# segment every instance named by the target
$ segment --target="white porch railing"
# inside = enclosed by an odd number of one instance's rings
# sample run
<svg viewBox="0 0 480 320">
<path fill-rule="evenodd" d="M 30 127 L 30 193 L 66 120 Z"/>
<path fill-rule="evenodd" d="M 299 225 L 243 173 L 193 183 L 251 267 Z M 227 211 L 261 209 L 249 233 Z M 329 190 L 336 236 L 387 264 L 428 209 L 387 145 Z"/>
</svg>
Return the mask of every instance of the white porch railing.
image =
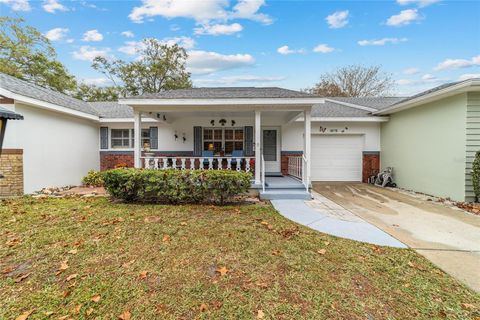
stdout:
<svg viewBox="0 0 480 320">
<path fill-rule="evenodd" d="M 261 177 L 262 187 L 262 191 L 265 192 L 265 182 L 266 184 L 265 177 L 265 163 L 264 156 L 262 153 L 261 158 Z"/>
<path fill-rule="evenodd" d="M 250 163 L 253 157 L 231 157 L 227 156 L 221 157 L 170 157 L 164 156 L 162 157 L 142 157 L 144 166 L 144 168 L 151 169 L 175 169 L 182 170 L 189 169 L 212 170 L 234 170 L 239 171 L 243 170 L 247 172 L 251 170 L 251 165 Z"/>
<path fill-rule="evenodd" d="M 288 173 L 289 175 L 294 177 L 300 179 L 304 185 L 308 193 L 309 189 L 309 183 L 310 185 L 309 178 L 305 175 L 305 171 L 304 169 L 307 165 L 308 161 L 304 155 L 300 156 L 294 156 L 288 157 Z"/>
<path fill-rule="evenodd" d="M 301 180 L 303 180 L 303 174 L 302 170 L 303 158 L 302 156 L 290 156 L 292 157 L 288 157 L 288 174 Z"/>
</svg>

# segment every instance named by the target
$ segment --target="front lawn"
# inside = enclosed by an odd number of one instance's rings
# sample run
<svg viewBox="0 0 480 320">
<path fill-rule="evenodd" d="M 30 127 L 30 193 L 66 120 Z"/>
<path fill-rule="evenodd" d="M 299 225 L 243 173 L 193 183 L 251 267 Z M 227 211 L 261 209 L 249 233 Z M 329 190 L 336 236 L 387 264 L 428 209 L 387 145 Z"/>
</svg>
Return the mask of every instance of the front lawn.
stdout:
<svg viewBox="0 0 480 320">
<path fill-rule="evenodd" d="M 328 236 L 295 224 L 277 214 L 270 205 L 257 204 L 222 207 L 199 205 L 178 206 L 113 204 L 106 198 L 21 199 L 0 202 L 0 319 L 15 319 L 18 315 L 31 313 L 27 319 L 187 319 L 197 318 L 236 319 L 429 319 L 439 318 L 472 319 L 480 316 L 480 296 L 467 289 L 411 250 L 383 248 Z"/>
</svg>

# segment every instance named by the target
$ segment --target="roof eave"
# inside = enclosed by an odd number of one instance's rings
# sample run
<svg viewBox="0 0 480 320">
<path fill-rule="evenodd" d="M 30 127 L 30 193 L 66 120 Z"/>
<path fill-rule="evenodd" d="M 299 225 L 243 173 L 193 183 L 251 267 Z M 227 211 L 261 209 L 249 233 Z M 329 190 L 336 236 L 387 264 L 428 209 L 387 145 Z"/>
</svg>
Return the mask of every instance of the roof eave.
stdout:
<svg viewBox="0 0 480 320">
<path fill-rule="evenodd" d="M 387 108 L 373 113 L 375 115 L 386 115 L 404 110 L 418 106 L 424 104 L 435 101 L 461 93 L 473 91 L 480 91 L 480 79 L 471 79 L 443 89 L 427 94 L 418 97 L 410 100 L 393 105 Z"/>
<path fill-rule="evenodd" d="M 213 106 L 224 106 L 229 105 L 233 106 L 246 105 L 254 106 L 259 105 L 311 105 L 320 103 L 324 103 L 325 99 L 323 98 L 310 97 L 306 98 L 217 98 L 213 99 L 201 98 L 167 99 L 149 99 L 145 98 L 141 99 L 121 99 L 117 102 L 122 105 L 137 106 L 206 106 L 204 107 Z"/>
</svg>

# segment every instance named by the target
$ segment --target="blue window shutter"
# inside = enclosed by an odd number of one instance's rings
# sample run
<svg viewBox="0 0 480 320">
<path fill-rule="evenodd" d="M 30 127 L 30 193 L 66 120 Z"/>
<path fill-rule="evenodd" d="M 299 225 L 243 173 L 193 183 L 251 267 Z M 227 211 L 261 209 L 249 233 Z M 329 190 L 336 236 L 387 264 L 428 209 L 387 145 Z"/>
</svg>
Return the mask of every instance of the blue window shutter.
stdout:
<svg viewBox="0 0 480 320">
<path fill-rule="evenodd" d="M 108 127 L 100 127 L 100 149 L 108 149 Z"/>
<path fill-rule="evenodd" d="M 153 149 L 158 149 L 158 127 L 150 127 L 150 133 L 149 131 L 150 139 L 150 148 Z"/>
<path fill-rule="evenodd" d="M 202 138 L 202 127 L 198 126 L 196 126 L 192 129 L 194 129 L 194 156 L 201 156 L 202 154 L 203 147 Z"/>
<path fill-rule="evenodd" d="M 245 156 L 249 156 L 249 157 L 254 155 L 254 149 L 253 140 L 254 136 L 253 131 L 253 126 L 245 126 L 244 129 L 244 152 Z"/>
</svg>

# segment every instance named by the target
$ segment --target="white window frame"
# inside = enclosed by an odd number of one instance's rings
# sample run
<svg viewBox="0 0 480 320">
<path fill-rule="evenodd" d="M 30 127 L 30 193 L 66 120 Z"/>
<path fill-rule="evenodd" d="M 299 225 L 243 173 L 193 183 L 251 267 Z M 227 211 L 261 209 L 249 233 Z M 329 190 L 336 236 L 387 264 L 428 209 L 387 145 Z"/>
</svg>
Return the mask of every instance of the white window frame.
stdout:
<svg viewBox="0 0 480 320">
<path fill-rule="evenodd" d="M 109 128 L 109 142 L 108 140 L 109 149 L 114 150 L 120 151 L 125 150 L 129 150 L 127 151 L 133 150 L 134 146 L 134 129 L 130 128 Z M 128 140 L 129 141 L 128 146 L 114 147 L 113 146 L 112 140 L 115 139 L 127 139 L 127 138 L 114 138 L 112 132 L 115 130 L 128 130 Z M 148 137 L 142 137 L 142 151 L 143 149 L 143 145 L 145 140 L 148 140 L 148 142 L 151 146 L 150 128 L 142 128 L 142 133 L 144 132 L 148 132 Z"/>
</svg>

